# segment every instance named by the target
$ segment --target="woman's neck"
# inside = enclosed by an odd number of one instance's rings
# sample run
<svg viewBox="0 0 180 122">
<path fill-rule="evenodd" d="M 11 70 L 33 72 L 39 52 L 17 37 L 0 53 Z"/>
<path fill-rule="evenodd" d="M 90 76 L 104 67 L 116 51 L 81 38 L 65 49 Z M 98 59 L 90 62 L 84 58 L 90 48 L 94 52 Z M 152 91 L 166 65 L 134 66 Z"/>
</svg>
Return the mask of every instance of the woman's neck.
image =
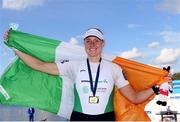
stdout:
<svg viewBox="0 0 180 122">
<path fill-rule="evenodd" d="M 98 57 L 88 57 L 89 61 L 93 63 L 98 63 L 100 60 L 101 56 L 96 56 Z"/>
</svg>

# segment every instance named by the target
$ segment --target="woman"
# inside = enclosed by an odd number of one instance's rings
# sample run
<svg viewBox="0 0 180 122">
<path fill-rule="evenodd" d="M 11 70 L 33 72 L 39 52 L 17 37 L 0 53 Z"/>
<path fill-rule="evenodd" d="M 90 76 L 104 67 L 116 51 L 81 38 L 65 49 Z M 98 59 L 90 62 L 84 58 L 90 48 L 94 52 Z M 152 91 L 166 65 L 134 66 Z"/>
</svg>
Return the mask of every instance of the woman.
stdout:
<svg viewBox="0 0 180 122">
<path fill-rule="evenodd" d="M 77 62 L 66 62 L 60 63 L 62 62 L 51 63 L 43 62 L 18 50 L 15 50 L 16 55 L 20 57 L 27 65 L 36 70 L 47 73 L 52 75 L 56 75 L 65 76 L 69 78 L 73 81 L 74 85 L 74 91 L 75 99 L 74 108 L 71 116 L 71 120 L 80 121 L 78 120 L 87 121 L 111 121 L 115 120 L 115 117 L 113 107 L 113 101 L 114 87 L 116 86 L 119 90 L 127 99 L 133 103 L 137 104 L 142 102 L 149 98 L 154 92 L 151 88 L 145 90 L 140 92 L 136 92 L 132 87 L 127 80 L 125 80 L 122 74 L 122 69 L 117 65 L 111 62 L 106 61 L 101 58 L 102 51 L 105 44 L 104 34 L 99 29 L 95 28 L 90 28 L 85 32 L 84 37 L 84 46 L 87 56 L 87 60 L 81 60 Z M 4 39 L 7 40 L 8 36 L 8 31 L 4 35 Z"/>
</svg>

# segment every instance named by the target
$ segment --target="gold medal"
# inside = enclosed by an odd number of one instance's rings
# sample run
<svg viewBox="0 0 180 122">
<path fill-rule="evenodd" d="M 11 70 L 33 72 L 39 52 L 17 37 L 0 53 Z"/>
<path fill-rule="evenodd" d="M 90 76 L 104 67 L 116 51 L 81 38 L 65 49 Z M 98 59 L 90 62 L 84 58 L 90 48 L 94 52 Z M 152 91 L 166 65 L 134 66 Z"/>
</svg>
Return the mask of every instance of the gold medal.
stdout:
<svg viewBox="0 0 180 122">
<path fill-rule="evenodd" d="M 89 103 L 92 104 L 98 104 L 99 102 L 99 97 L 97 96 L 89 96 Z"/>
<path fill-rule="evenodd" d="M 90 87 L 93 94 L 93 96 L 89 96 L 89 103 L 92 104 L 98 104 L 99 102 L 99 96 L 95 96 L 98 83 L 98 82 L 100 71 L 101 57 L 99 61 L 100 62 L 98 66 L 98 67 L 95 80 L 95 84 L 93 86 L 93 80 L 91 72 L 91 70 L 88 58 L 87 59 L 87 65 L 89 77 L 90 83 Z"/>
</svg>

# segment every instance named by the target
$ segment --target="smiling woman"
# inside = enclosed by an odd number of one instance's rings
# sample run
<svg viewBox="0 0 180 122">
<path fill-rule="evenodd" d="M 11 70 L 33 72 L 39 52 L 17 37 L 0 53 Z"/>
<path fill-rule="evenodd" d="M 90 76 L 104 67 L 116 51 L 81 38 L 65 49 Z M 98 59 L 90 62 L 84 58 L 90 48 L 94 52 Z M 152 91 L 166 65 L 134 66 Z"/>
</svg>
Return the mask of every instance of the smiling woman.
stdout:
<svg viewBox="0 0 180 122">
<path fill-rule="evenodd" d="M 119 106 L 115 110 L 117 116 L 116 120 L 130 120 L 132 121 L 140 118 L 135 114 L 131 114 L 140 109 L 138 104 L 142 103 L 142 107 L 138 113 L 142 112 L 144 114 L 143 108 L 148 99 L 153 93 L 152 86 L 158 83 L 166 75 L 165 71 L 125 59 L 118 57 L 108 58 L 108 56 L 102 55 L 102 50 L 105 42 L 96 34 L 92 35 L 92 33 L 88 36 L 84 38 L 87 52 L 85 55 L 83 48 L 55 40 L 11 30 L 5 34 L 6 44 L 11 47 L 17 48 L 16 53 L 21 59 L 16 60 L 6 71 L 3 75 L 0 80 L 1 85 L 11 98 L 6 100 L 4 95 L 0 93 L 0 101 L 4 104 L 16 104 L 43 109 L 58 114 L 69 119 L 72 112 L 71 120 L 115 120 L 114 108 L 113 104 L 114 88 L 116 87 L 118 92 L 115 93 L 121 93 L 120 99 L 115 99 Z M 122 72 L 122 68 L 124 70 L 128 80 L 124 79 Z M 131 113 L 130 119 L 125 113 Z M 75 56 L 77 60 L 72 60 Z M 73 99 L 73 91 L 74 93 L 75 99 Z M 138 109 L 128 109 L 130 108 L 138 108 Z M 145 78 L 147 82 L 143 82 Z M 145 118 L 141 118 L 141 120 L 145 120 Z M 117 110 L 121 112 L 116 111 Z"/>
</svg>

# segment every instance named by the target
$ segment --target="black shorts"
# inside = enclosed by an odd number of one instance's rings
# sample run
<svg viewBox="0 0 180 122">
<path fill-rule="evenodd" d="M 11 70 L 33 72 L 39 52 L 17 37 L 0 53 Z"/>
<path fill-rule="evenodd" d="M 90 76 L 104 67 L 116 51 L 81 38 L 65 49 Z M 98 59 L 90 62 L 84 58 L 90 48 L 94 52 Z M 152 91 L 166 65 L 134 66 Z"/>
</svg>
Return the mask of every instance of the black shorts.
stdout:
<svg viewBox="0 0 180 122">
<path fill-rule="evenodd" d="M 70 121 L 115 121 L 115 113 L 114 112 L 110 112 L 102 114 L 96 115 L 92 115 L 84 114 L 79 112 L 73 111 L 71 116 Z"/>
</svg>

